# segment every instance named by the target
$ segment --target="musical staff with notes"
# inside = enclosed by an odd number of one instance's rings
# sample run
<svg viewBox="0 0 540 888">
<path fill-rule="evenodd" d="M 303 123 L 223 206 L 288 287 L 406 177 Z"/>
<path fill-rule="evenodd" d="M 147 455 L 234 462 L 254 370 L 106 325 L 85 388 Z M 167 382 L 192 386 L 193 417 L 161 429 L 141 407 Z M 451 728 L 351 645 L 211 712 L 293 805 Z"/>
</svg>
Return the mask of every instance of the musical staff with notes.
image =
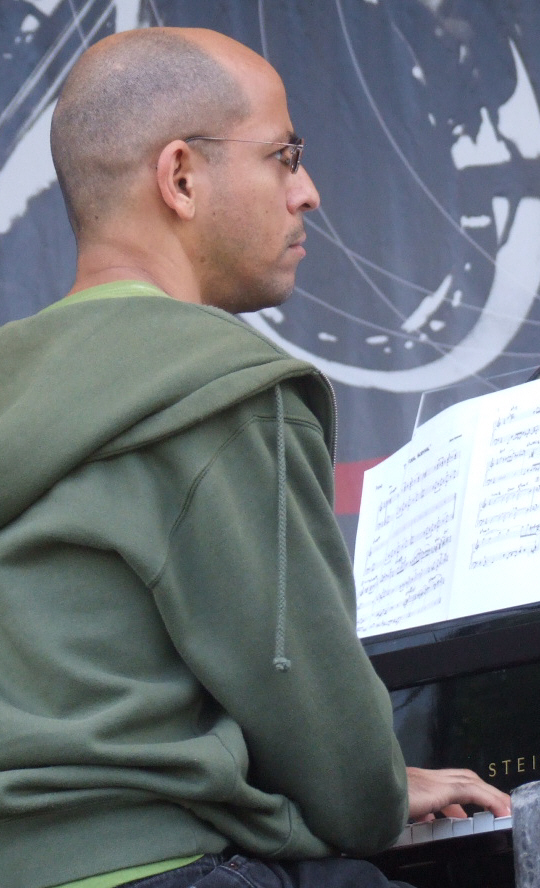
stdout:
<svg viewBox="0 0 540 888">
<path fill-rule="evenodd" d="M 355 575 L 357 590 L 357 628 L 360 638 L 536 601 L 540 596 L 533 579 L 540 565 L 540 381 L 458 403 L 421 426 L 409 444 L 365 474 L 355 554 Z"/>
</svg>

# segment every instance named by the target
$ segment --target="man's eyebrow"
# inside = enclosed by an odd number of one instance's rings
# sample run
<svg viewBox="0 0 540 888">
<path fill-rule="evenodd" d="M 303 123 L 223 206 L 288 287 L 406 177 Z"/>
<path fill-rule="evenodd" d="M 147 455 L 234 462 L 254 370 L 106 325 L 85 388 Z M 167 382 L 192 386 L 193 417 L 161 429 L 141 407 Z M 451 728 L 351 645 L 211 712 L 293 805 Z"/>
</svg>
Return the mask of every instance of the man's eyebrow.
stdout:
<svg viewBox="0 0 540 888">
<path fill-rule="evenodd" d="M 295 131 L 281 131 L 281 133 L 275 136 L 272 140 L 277 144 L 290 144 L 295 145 L 301 143 L 301 137 L 297 135 Z"/>
<path fill-rule="evenodd" d="M 295 131 L 289 131 L 286 136 L 286 141 L 291 144 L 297 144 L 301 141 L 301 137 L 297 135 Z"/>
</svg>

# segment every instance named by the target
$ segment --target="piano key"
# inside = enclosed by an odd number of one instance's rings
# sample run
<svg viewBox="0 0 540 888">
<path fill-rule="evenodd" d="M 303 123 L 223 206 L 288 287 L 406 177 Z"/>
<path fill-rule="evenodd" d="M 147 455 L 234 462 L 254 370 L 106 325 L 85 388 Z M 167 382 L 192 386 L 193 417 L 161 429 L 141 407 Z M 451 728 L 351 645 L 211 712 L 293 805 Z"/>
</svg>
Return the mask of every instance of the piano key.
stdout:
<svg viewBox="0 0 540 888">
<path fill-rule="evenodd" d="M 467 818 L 456 818 L 453 822 L 452 833 L 453 831 L 453 837 L 459 836 L 472 835 L 473 833 L 473 821 L 471 817 Z"/>
<path fill-rule="evenodd" d="M 500 817 L 494 819 L 494 830 L 503 830 L 512 828 L 512 815 Z"/>
<path fill-rule="evenodd" d="M 412 836 L 412 844 L 418 844 L 427 842 L 432 840 L 432 821 L 427 822 L 413 823 L 411 828 Z"/>
<path fill-rule="evenodd" d="M 494 831 L 494 815 L 488 811 L 484 811 L 473 814 L 473 833 L 475 834 Z"/>
<path fill-rule="evenodd" d="M 433 821 L 432 827 L 433 841 L 438 840 L 452 838 L 453 834 L 453 823 L 456 818 L 444 818 L 440 819 Z"/>
<path fill-rule="evenodd" d="M 394 846 L 395 847 L 400 847 L 412 844 L 412 828 L 410 824 L 407 824 L 400 835 Z"/>
</svg>

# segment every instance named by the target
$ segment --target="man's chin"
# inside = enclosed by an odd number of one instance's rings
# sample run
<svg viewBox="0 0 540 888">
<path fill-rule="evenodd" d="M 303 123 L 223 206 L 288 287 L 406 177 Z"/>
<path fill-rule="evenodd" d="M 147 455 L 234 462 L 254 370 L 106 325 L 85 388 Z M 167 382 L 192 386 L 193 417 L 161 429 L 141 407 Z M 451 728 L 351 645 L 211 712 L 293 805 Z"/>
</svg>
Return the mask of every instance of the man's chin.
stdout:
<svg viewBox="0 0 540 888">
<path fill-rule="evenodd" d="M 285 303 L 291 296 L 294 288 L 290 288 L 286 292 L 282 292 L 256 300 L 257 299 L 250 300 L 240 306 L 235 313 L 241 312 L 245 313 L 254 312 L 266 309 L 277 307 Z"/>
<path fill-rule="evenodd" d="M 203 304 L 219 308 L 234 314 L 254 312 L 269 308 L 276 307 L 286 302 L 292 294 L 294 287 L 294 282 L 285 286 L 263 287 L 259 285 L 251 288 L 246 287 L 240 292 L 212 296 L 207 299 L 203 298 Z"/>
</svg>

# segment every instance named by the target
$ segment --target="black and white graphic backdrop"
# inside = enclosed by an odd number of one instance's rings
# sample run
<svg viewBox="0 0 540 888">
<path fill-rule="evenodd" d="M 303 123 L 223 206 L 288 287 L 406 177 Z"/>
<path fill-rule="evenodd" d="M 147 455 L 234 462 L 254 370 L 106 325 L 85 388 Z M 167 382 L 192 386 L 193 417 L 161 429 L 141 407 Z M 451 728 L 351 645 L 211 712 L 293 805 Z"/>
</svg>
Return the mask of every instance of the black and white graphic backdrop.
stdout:
<svg viewBox="0 0 540 888">
<path fill-rule="evenodd" d="M 340 414 L 337 511 L 354 518 L 355 504 L 349 488 L 362 464 L 394 451 L 410 437 L 422 391 L 472 382 L 480 392 L 524 381 L 540 362 L 538 289 L 540 282 L 540 6 L 537 0 L 145 0 L 0 0 L 0 323 L 31 314 L 63 295 L 70 288 L 74 266 L 74 243 L 61 202 L 48 147 L 48 131 L 57 93 L 72 64 L 90 43 L 114 31 L 157 25 L 208 26 L 232 35 L 266 56 L 284 77 L 295 129 L 306 138 L 305 162 L 321 193 L 321 208 L 306 218 L 308 256 L 300 266 L 295 294 L 286 305 L 244 318 L 294 354 L 311 360 L 323 369 L 335 386 Z"/>
</svg>

